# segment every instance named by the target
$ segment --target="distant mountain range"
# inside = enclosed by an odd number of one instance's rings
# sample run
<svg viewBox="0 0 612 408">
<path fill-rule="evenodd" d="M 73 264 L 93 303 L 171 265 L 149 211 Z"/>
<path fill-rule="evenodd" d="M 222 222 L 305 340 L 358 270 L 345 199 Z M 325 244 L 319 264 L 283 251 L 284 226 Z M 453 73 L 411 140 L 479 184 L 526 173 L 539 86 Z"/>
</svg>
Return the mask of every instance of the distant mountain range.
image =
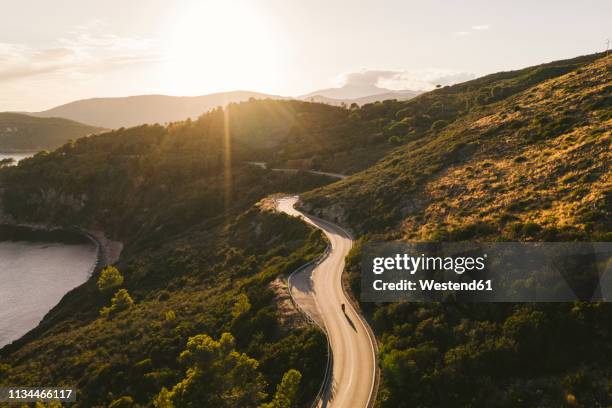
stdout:
<svg viewBox="0 0 612 408">
<path fill-rule="evenodd" d="M 355 103 L 361 106 L 362 105 L 379 101 L 394 99 L 401 101 L 405 101 L 411 99 L 420 94 L 420 92 L 408 90 L 394 91 L 388 90 L 390 91 L 384 93 L 365 96 L 357 98 L 337 99 L 318 94 L 309 96 L 306 96 L 299 98 L 305 101 L 323 103 L 339 106 L 343 104 L 349 106 L 353 103 Z"/>
<path fill-rule="evenodd" d="M 0 150 L 9 151 L 55 149 L 70 140 L 109 129 L 155 123 L 165 123 L 197 118 L 213 108 L 231 103 L 246 101 L 250 99 L 268 99 L 283 100 L 294 99 L 337 106 L 355 103 L 359 105 L 390 99 L 404 101 L 417 96 L 419 92 L 407 90 L 395 91 L 370 85 L 347 85 L 343 87 L 323 89 L 296 98 L 246 91 L 224 92 L 192 97 L 187 96 L 146 95 L 123 97 L 93 98 L 75 101 L 40 112 L 0 113 Z"/>
<path fill-rule="evenodd" d="M 188 118 L 194 119 L 206 112 L 218 106 L 222 106 L 228 103 L 246 101 L 252 98 L 257 99 L 293 99 L 337 105 L 356 103 L 360 105 L 388 99 L 409 100 L 420 93 L 408 90 L 396 91 L 369 85 L 364 86 L 348 85 L 343 87 L 323 89 L 296 98 L 246 91 L 237 91 L 216 93 L 199 96 L 184 96 L 146 95 L 122 97 L 94 98 L 74 101 L 45 111 L 28 113 L 30 115 L 40 117 L 57 117 L 106 128 L 130 127 L 147 123 L 162 123 L 184 120 Z"/>
<path fill-rule="evenodd" d="M 245 101 L 251 98 L 260 99 L 289 99 L 278 96 L 246 91 L 235 91 L 229 92 L 216 93 L 200 96 L 192 96 L 143 95 L 137 96 L 101 98 L 95 98 L 75 101 L 42 112 L 30 113 L 30 115 L 41 117 L 61 117 L 96 126 L 111 128 L 129 127 L 149 123 L 162 123 L 184 120 L 188 118 L 196 118 L 205 112 L 228 103 Z"/>
<path fill-rule="evenodd" d="M 315 91 L 305 95 L 300 96 L 299 99 L 307 101 L 331 104 L 336 105 L 357 103 L 359 105 L 385 100 L 394 99 L 402 101 L 411 99 L 421 93 L 420 91 L 404 90 L 397 91 L 379 87 L 369 84 L 362 85 L 348 84 L 342 87 L 334 88 L 329 88 Z"/>
<path fill-rule="evenodd" d="M 90 134 L 99 132 L 104 130 L 103 128 L 90 126 L 70 120 L 62 118 L 39 118 L 24 114 L 3 112 L 5 113 L 0 113 L 0 151 L 32 151 L 48 149 L 54 149 L 62 145 L 71 139 L 76 139 Z"/>
</svg>

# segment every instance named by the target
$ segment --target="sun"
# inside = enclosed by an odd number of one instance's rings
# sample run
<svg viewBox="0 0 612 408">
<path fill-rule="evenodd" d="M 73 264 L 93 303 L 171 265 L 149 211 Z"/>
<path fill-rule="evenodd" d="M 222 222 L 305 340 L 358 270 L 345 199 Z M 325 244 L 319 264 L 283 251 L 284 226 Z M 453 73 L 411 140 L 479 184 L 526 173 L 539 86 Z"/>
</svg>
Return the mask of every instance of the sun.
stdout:
<svg viewBox="0 0 612 408">
<path fill-rule="evenodd" d="M 176 21 L 167 41 L 163 74 L 164 87 L 177 94 L 189 95 L 221 90 L 243 89 L 262 90 L 273 88 L 279 76 L 279 58 L 278 39 L 274 34 L 267 17 L 245 2 L 233 1 L 198 1 L 187 7 Z"/>
</svg>

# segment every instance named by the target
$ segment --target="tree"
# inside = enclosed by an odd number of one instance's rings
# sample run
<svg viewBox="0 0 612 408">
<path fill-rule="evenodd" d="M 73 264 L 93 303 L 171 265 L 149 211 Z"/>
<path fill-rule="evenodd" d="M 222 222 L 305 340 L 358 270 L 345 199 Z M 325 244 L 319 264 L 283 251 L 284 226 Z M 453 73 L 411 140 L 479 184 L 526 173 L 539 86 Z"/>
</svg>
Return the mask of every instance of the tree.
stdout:
<svg viewBox="0 0 612 408">
<path fill-rule="evenodd" d="M 237 299 L 232 309 L 232 317 L 237 318 L 248 312 L 251 308 L 251 303 L 250 305 L 249 299 L 247 295 L 242 293 L 237 296 Z"/>
<path fill-rule="evenodd" d="M 101 272 L 97 282 L 97 287 L 101 292 L 105 292 L 111 289 L 121 286 L 124 281 L 124 278 L 117 268 L 113 266 L 107 266 Z"/>
<path fill-rule="evenodd" d="M 187 348 L 180 354 L 180 361 L 187 365 L 186 377 L 169 391 L 170 399 L 163 389 L 155 399 L 159 404 L 169 400 L 176 408 L 191 407 L 234 407 L 257 406 L 266 396 L 265 389 L 266 383 L 261 373 L 257 371 L 259 363 L 245 354 L 236 351 L 234 337 L 228 333 L 224 333 L 218 341 L 205 334 L 197 335 L 188 339 Z"/>
<path fill-rule="evenodd" d="M 399 121 L 394 121 L 386 128 L 386 132 L 391 135 L 394 134 L 404 134 L 408 132 L 409 131 L 409 127 L 405 122 Z"/>
<path fill-rule="evenodd" d="M 439 131 L 440 130 L 448 125 L 448 122 L 444 120 L 438 120 L 434 122 L 431 127 L 431 130 L 435 131 Z"/>
<path fill-rule="evenodd" d="M 280 383 L 278 384 L 274 398 L 272 402 L 262 405 L 261 408 L 292 408 L 299 386 L 302 376 L 300 372 L 294 369 L 290 369 L 284 374 Z"/>
<path fill-rule="evenodd" d="M 111 300 L 111 307 L 103 307 L 100 313 L 103 316 L 111 316 L 121 311 L 131 308 L 134 302 L 126 289 L 119 289 L 115 294 Z"/>
<path fill-rule="evenodd" d="M 175 408 L 174 404 L 172 402 L 172 394 L 167 388 L 163 387 L 159 394 L 153 399 L 153 406 L 156 408 Z"/>
</svg>

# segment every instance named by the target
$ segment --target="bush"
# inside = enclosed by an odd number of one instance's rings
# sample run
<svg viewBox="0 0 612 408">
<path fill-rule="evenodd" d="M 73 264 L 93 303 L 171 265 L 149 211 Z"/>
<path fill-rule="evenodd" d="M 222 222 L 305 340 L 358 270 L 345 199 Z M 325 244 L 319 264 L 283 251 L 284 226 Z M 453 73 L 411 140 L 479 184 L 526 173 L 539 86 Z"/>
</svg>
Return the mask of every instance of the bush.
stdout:
<svg viewBox="0 0 612 408">
<path fill-rule="evenodd" d="M 126 289 L 121 289 L 117 291 L 111 301 L 111 306 L 102 308 L 100 314 L 107 317 L 111 316 L 121 311 L 131 308 L 134 302 Z"/>
<path fill-rule="evenodd" d="M 187 365 L 186 376 L 169 391 L 163 388 L 155 399 L 155 406 L 160 407 L 189 407 L 202 406 L 205 401 L 207 406 L 226 407 L 257 406 L 266 396 L 265 389 L 267 384 L 261 373 L 257 370 L 259 363 L 247 355 L 235 350 L 235 339 L 230 333 L 224 333 L 218 341 L 205 334 L 197 335 L 189 338 L 186 349 L 180 354 L 180 360 Z"/>
<path fill-rule="evenodd" d="M 438 120 L 434 122 L 431 127 L 431 130 L 436 131 L 440 130 L 448 125 L 448 122 L 444 120 Z"/>
<path fill-rule="evenodd" d="M 111 289 L 121 286 L 124 281 L 124 278 L 117 268 L 113 266 L 108 266 L 103 269 L 97 282 L 97 287 L 101 292 L 105 292 Z"/>
<path fill-rule="evenodd" d="M 388 142 L 389 144 L 394 145 L 399 145 L 403 142 L 402 138 L 396 135 L 389 137 Z"/>
<path fill-rule="evenodd" d="M 247 295 L 242 293 L 237 296 L 237 299 L 232 309 L 232 315 L 234 318 L 238 318 L 243 315 L 247 313 L 251 309 L 251 305 L 249 299 Z"/>
<path fill-rule="evenodd" d="M 293 369 L 291 369 L 284 374 L 281 382 L 277 387 L 275 395 L 272 402 L 262 405 L 262 408 L 290 408 L 294 406 L 294 402 L 302 376 L 300 372 Z"/>
<path fill-rule="evenodd" d="M 409 127 L 406 123 L 399 121 L 401 122 L 394 122 L 391 124 L 386 128 L 387 134 L 403 134 L 408 132 L 409 128 Z"/>
</svg>

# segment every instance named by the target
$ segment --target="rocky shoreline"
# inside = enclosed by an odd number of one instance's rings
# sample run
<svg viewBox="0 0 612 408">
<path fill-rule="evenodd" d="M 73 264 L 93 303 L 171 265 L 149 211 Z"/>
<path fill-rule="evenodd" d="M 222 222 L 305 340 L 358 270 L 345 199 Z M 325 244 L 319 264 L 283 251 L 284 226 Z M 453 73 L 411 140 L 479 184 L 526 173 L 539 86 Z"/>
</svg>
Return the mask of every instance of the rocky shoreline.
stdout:
<svg viewBox="0 0 612 408">
<path fill-rule="evenodd" d="M 0 227 L 6 226 L 25 229 L 33 233 L 39 232 L 58 233 L 75 233 L 85 238 L 93 243 L 98 249 L 98 266 L 104 266 L 116 263 L 119 259 L 124 246 L 122 242 L 110 240 L 103 231 L 95 230 L 90 230 L 76 226 L 72 227 L 63 227 L 38 223 L 24 223 L 18 222 L 10 216 L 2 212 L 0 207 Z M 3 238 L 0 230 L 0 242 Z"/>
</svg>

